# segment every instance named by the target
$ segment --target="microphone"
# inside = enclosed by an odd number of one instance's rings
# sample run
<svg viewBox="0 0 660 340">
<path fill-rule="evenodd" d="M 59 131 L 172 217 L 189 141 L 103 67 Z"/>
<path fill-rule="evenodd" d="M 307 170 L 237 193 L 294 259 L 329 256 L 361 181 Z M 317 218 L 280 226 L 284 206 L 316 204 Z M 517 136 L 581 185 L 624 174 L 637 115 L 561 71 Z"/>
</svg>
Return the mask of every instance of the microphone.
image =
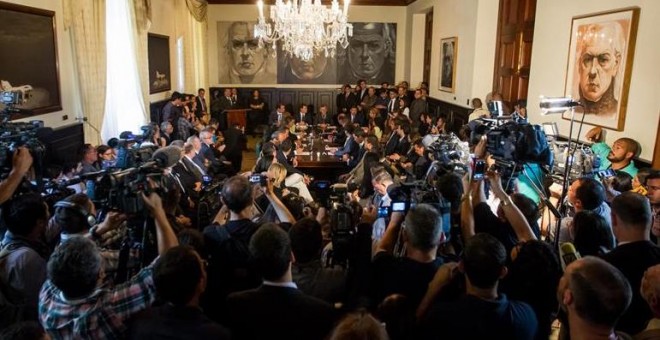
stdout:
<svg viewBox="0 0 660 340">
<path fill-rule="evenodd" d="M 175 165 L 179 162 L 182 157 L 181 148 L 174 146 L 168 146 L 159 149 L 155 151 L 149 163 L 152 161 L 160 167 L 165 168 L 171 167 Z"/>
<path fill-rule="evenodd" d="M 564 271 L 568 265 L 576 260 L 581 258 L 580 254 L 572 243 L 567 242 L 560 245 L 560 257 L 562 268 Z"/>
</svg>

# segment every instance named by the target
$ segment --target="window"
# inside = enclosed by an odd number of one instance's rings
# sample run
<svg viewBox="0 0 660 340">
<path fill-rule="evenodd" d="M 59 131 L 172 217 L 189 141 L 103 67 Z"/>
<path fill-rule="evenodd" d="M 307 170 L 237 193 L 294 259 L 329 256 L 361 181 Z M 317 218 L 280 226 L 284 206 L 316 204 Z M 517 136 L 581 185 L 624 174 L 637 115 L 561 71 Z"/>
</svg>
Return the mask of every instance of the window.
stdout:
<svg viewBox="0 0 660 340">
<path fill-rule="evenodd" d="M 131 4 L 130 0 L 113 0 L 106 2 L 106 26 L 107 70 L 105 113 L 101 134 L 104 141 L 117 136 L 124 131 L 131 131 L 135 133 L 140 132 L 140 126 L 144 125 L 146 117 L 136 59 L 134 24 L 129 6 Z"/>
</svg>

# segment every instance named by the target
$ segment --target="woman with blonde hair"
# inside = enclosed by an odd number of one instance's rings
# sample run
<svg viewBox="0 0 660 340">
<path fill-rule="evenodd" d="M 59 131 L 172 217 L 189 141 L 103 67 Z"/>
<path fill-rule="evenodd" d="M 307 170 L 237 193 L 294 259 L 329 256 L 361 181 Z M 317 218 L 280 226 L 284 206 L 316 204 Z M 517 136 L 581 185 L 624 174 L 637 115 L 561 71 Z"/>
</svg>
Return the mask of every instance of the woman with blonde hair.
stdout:
<svg viewBox="0 0 660 340">
<path fill-rule="evenodd" d="M 287 173 L 287 171 L 284 165 L 275 162 L 270 165 L 267 171 L 267 176 L 269 180 L 273 181 L 273 188 L 276 195 L 281 199 L 289 193 L 290 191 L 284 184 Z"/>
<path fill-rule="evenodd" d="M 340 321 L 335 327 L 329 339 L 332 340 L 346 339 L 357 340 L 385 340 L 389 339 L 388 335 L 384 326 L 375 318 L 365 310 L 361 310 L 349 314 Z"/>
</svg>

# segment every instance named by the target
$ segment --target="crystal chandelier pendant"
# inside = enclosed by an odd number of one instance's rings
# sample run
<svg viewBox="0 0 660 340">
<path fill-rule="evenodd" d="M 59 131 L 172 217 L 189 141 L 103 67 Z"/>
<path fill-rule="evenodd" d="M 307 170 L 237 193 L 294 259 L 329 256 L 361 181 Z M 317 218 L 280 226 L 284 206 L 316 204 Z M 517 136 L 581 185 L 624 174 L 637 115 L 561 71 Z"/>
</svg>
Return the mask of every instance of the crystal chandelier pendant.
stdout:
<svg viewBox="0 0 660 340">
<path fill-rule="evenodd" d="M 348 6 L 351 0 L 343 0 L 343 10 L 340 10 L 338 0 L 333 0 L 330 7 L 323 6 L 319 0 L 291 0 L 276 0 L 275 4 L 270 7 L 270 22 L 267 22 L 263 12 L 263 1 L 259 0 L 257 4 L 259 15 L 258 23 L 255 27 L 254 33 L 261 47 L 265 43 L 271 43 L 274 51 L 276 41 L 281 41 L 282 50 L 289 55 L 308 62 L 317 54 L 323 53 L 327 56 L 335 56 L 337 45 L 344 49 L 348 47 L 348 37 L 352 36 L 353 32 L 352 24 L 348 23 L 347 16 Z"/>
</svg>

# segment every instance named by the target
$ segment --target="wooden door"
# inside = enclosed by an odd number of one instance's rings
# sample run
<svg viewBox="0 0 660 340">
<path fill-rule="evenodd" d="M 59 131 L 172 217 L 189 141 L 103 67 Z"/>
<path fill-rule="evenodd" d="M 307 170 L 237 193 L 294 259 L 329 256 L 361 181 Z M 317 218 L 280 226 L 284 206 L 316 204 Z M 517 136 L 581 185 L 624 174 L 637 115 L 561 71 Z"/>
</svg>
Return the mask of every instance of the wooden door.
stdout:
<svg viewBox="0 0 660 340">
<path fill-rule="evenodd" d="M 527 99 L 533 40 L 536 0 L 500 0 L 495 63 L 493 91 L 501 94 L 506 105 L 510 111 L 519 99 Z"/>
</svg>

